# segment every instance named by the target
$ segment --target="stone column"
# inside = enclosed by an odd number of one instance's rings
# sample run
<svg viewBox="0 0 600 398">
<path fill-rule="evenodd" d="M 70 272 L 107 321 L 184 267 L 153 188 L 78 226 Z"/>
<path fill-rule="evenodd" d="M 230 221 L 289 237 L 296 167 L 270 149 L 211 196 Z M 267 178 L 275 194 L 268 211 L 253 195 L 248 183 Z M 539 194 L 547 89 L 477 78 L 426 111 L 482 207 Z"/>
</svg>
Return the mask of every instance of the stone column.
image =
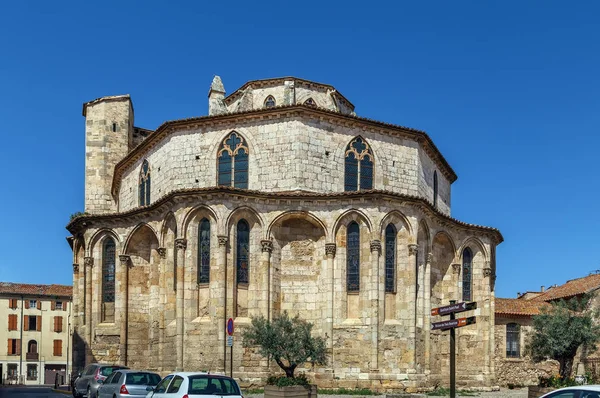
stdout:
<svg viewBox="0 0 600 398">
<path fill-rule="evenodd" d="M 378 240 L 372 240 L 370 244 L 371 254 L 371 279 L 369 295 L 371 306 L 371 353 L 370 370 L 378 370 L 379 334 L 379 320 L 380 316 L 379 311 L 379 307 L 381 291 L 379 263 L 381 251 L 381 242 Z"/>
<path fill-rule="evenodd" d="M 433 258 L 433 254 L 428 252 L 424 273 L 424 305 L 425 309 L 424 313 L 425 317 L 424 321 L 425 339 L 425 367 L 427 371 L 430 369 L 430 350 L 431 312 L 431 266 Z"/>
<path fill-rule="evenodd" d="M 267 319 L 272 320 L 272 311 L 273 307 L 272 303 L 273 291 L 273 285 L 272 281 L 270 261 L 273 245 L 271 240 L 261 240 L 261 245 L 262 249 L 260 270 L 261 274 L 261 282 L 262 288 L 260 296 L 261 298 L 261 302 L 260 306 L 261 312 Z"/>
<path fill-rule="evenodd" d="M 120 325 L 120 343 L 119 347 L 120 351 L 120 363 L 126 366 L 127 364 L 127 358 L 128 334 L 127 336 L 128 328 L 128 290 L 130 255 L 119 255 L 119 268 L 117 273 L 116 294 L 116 303 L 115 314 L 118 310 L 119 317 L 118 321 Z"/>
<path fill-rule="evenodd" d="M 176 371 L 183 371 L 184 357 L 184 272 L 185 250 L 187 246 L 187 239 L 180 238 L 175 240 L 175 244 L 177 252 L 177 273 L 176 278 L 177 282 L 176 301 L 176 342 L 177 364 Z"/>
<path fill-rule="evenodd" d="M 453 288 L 455 292 L 453 292 L 453 298 L 459 302 L 462 300 L 462 295 L 459 287 L 460 283 L 461 265 L 460 263 L 454 263 L 452 264 L 453 274 Z M 442 304 L 445 305 L 447 304 Z"/>
<path fill-rule="evenodd" d="M 482 298 L 484 302 L 484 307 L 481 312 L 488 321 L 488 325 L 484 328 L 486 329 L 483 334 L 484 340 L 485 362 L 487 370 L 487 374 L 485 376 L 487 382 L 490 382 L 493 375 L 493 367 L 494 355 L 493 351 L 494 343 L 494 329 L 495 321 L 493 312 L 491 312 L 493 299 L 492 294 L 491 287 L 493 275 L 492 274 L 492 269 L 489 261 L 486 261 L 483 271 L 482 290 Z"/>
<path fill-rule="evenodd" d="M 159 267 L 160 272 L 159 281 L 159 305 L 161 309 L 159 319 L 159 337 L 158 356 L 159 370 L 164 370 L 163 363 L 164 365 L 164 356 L 165 332 L 165 326 L 164 307 L 166 303 L 166 282 L 165 278 L 166 268 L 166 248 L 162 247 L 156 248 L 160 258 L 160 263 Z"/>
<path fill-rule="evenodd" d="M 228 301 L 228 280 L 226 258 L 227 260 L 227 236 L 219 235 L 218 240 L 217 265 L 218 269 L 218 282 L 217 286 L 220 305 L 217 308 L 217 315 L 216 319 L 217 325 L 219 346 L 221 351 L 223 370 L 226 374 L 226 361 L 227 363 L 226 348 L 225 330 L 229 310 L 228 305 L 230 305 Z"/>
<path fill-rule="evenodd" d="M 326 276 L 331 289 L 329 299 L 327 302 L 326 322 L 329 336 L 327 343 L 330 352 L 331 362 L 331 366 L 333 369 L 333 353 L 334 319 L 335 287 L 334 266 L 334 262 L 336 251 L 336 243 L 325 243 L 326 263 L 327 271 Z"/>
<path fill-rule="evenodd" d="M 410 369 L 416 369 L 417 352 L 416 345 L 417 347 L 416 341 L 417 337 L 416 334 L 418 311 L 417 287 L 418 285 L 418 268 L 417 262 L 418 244 L 408 244 L 408 266 L 410 278 L 408 282 L 408 290 L 407 294 L 409 304 L 410 300 L 414 300 L 413 305 L 409 307 L 409 311 L 412 311 L 410 322 L 411 324 L 409 328 L 409 346 L 412 348 L 413 352 L 411 359 Z"/>
<path fill-rule="evenodd" d="M 86 345 L 86 363 L 90 363 L 92 358 L 91 352 L 92 336 L 92 277 L 93 261 L 93 257 L 84 257 L 85 273 L 85 312 L 86 338 L 87 338 Z"/>
<path fill-rule="evenodd" d="M 72 309 L 73 318 L 72 324 L 74 329 L 77 330 L 80 323 L 79 310 L 80 312 L 80 290 L 79 292 L 80 287 L 79 280 L 80 276 L 79 271 L 79 264 L 73 262 L 73 284 L 72 305 L 71 309 Z"/>
</svg>

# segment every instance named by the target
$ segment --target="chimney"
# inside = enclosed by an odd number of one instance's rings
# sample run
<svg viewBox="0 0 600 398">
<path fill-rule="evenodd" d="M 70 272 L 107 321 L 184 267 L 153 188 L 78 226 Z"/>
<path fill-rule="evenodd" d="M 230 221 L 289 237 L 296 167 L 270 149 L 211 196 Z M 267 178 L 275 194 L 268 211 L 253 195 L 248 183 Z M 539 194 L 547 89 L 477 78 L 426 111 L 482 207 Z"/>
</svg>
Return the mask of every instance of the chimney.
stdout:
<svg viewBox="0 0 600 398">
<path fill-rule="evenodd" d="M 225 94 L 225 89 L 220 77 L 215 75 L 212 82 L 209 92 L 208 96 L 209 100 L 209 116 L 222 114 L 227 113 L 227 108 L 224 102 Z"/>
<path fill-rule="evenodd" d="M 518 299 L 521 295 L 521 293 L 519 292 L 517 292 L 517 297 Z"/>
<path fill-rule="evenodd" d="M 545 285 L 544 287 L 542 284 L 540 292 L 541 290 L 542 294 L 545 290 Z"/>
</svg>

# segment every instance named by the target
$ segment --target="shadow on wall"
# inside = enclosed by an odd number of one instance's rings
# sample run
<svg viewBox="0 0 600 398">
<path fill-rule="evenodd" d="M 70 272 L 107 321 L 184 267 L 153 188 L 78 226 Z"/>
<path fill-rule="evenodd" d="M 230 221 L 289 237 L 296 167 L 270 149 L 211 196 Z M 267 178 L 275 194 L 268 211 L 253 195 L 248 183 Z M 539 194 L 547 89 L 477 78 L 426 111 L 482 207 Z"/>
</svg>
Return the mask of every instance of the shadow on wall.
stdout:
<svg viewBox="0 0 600 398">
<path fill-rule="evenodd" d="M 72 339 L 73 348 L 72 355 L 72 375 L 76 375 L 84 369 L 86 364 L 86 352 L 91 349 L 86 342 L 82 338 L 76 330 L 73 334 Z M 91 357 L 89 363 L 96 363 L 96 359 L 91 353 Z"/>
</svg>

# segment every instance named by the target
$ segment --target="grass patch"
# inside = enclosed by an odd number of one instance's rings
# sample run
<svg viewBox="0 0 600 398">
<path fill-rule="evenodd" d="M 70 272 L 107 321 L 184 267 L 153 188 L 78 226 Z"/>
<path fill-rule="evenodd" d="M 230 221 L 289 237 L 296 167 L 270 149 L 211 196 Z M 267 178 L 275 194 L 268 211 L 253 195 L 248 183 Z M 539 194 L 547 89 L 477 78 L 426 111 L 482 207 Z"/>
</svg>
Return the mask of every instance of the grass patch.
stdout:
<svg viewBox="0 0 600 398">
<path fill-rule="evenodd" d="M 360 389 L 352 389 L 340 388 L 338 389 L 318 389 L 318 394 L 329 395 L 377 395 L 372 391 L 366 388 Z"/>
<path fill-rule="evenodd" d="M 435 390 L 427 393 L 428 396 L 449 396 L 450 394 L 450 388 L 439 387 Z M 471 391 L 459 390 L 456 391 L 456 392 L 458 396 L 479 396 L 479 393 Z"/>
<path fill-rule="evenodd" d="M 244 395 L 259 394 L 264 394 L 264 389 L 262 388 L 256 388 L 254 389 L 246 389 L 242 391 L 244 391 Z"/>
</svg>

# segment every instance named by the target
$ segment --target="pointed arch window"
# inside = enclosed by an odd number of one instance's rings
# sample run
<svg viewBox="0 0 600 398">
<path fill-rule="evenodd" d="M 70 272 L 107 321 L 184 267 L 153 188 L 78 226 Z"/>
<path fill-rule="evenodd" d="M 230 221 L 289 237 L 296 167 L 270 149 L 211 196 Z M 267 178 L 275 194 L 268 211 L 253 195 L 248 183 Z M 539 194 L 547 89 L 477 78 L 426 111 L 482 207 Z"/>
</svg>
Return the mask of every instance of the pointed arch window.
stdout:
<svg viewBox="0 0 600 398">
<path fill-rule="evenodd" d="M 463 301 L 472 301 L 472 258 L 473 258 L 471 250 L 469 248 L 465 248 L 462 255 L 463 259 L 462 268 L 462 285 Z"/>
<path fill-rule="evenodd" d="M 115 299 L 115 263 L 116 259 L 115 252 L 115 241 L 111 238 L 107 238 L 104 243 L 103 247 L 102 268 L 102 303 L 114 303 Z"/>
<path fill-rule="evenodd" d="M 355 191 L 372 189 L 373 185 L 373 154 L 368 144 L 360 136 L 351 141 L 348 145 L 345 152 L 345 191 Z"/>
<path fill-rule="evenodd" d="M 393 224 L 390 223 L 386 228 L 385 233 L 385 292 L 395 292 L 395 281 L 396 259 L 396 229 Z"/>
<path fill-rule="evenodd" d="M 237 243 L 236 241 L 237 248 L 236 252 L 237 284 L 248 284 L 249 282 L 249 224 L 243 219 L 237 223 Z"/>
<path fill-rule="evenodd" d="M 276 102 L 273 96 L 271 95 L 270 95 L 265 99 L 264 106 L 266 108 L 268 108 L 275 107 L 276 103 Z"/>
<path fill-rule="evenodd" d="M 438 194 L 438 178 L 437 171 L 434 171 L 433 180 L 433 205 L 437 210 Z"/>
<path fill-rule="evenodd" d="M 359 292 L 360 283 L 360 231 L 358 223 L 352 221 L 347 228 L 347 292 Z"/>
<path fill-rule="evenodd" d="M 210 221 L 204 217 L 201 221 L 198 227 L 198 248 L 197 283 L 210 283 Z"/>
<path fill-rule="evenodd" d="M 506 325 L 506 357 L 513 358 L 520 358 L 520 325 L 515 323 L 510 323 Z"/>
<path fill-rule="evenodd" d="M 233 186 L 237 188 L 248 189 L 248 167 L 249 153 L 247 144 L 244 138 L 236 132 L 233 132 L 224 139 L 219 148 L 218 155 L 218 185 L 223 186 Z"/>
<path fill-rule="evenodd" d="M 309 97 L 306 101 L 305 99 L 304 105 L 311 106 L 316 106 L 316 104 L 314 100 L 313 101 L 312 97 Z"/>
<path fill-rule="evenodd" d="M 142 164 L 140 172 L 139 185 L 139 206 L 146 206 L 150 204 L 150 198 L 151 180 L 149 164 L 148 160 L 144 160 Z"/>
</svg>

